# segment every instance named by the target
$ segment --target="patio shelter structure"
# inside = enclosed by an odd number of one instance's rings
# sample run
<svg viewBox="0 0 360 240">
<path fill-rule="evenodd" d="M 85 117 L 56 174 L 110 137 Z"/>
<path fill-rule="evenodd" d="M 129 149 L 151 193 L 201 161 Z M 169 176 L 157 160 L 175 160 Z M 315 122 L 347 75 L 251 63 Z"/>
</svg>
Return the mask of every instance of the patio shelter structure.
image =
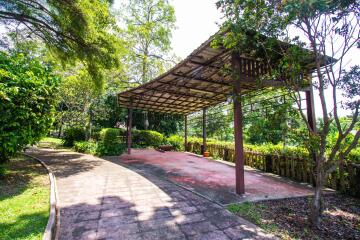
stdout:
<svg viewBox="0 0 360 240">
<path fill-rule="evenodd" d="M 241 100 L 242 96 L 248 93 L 269 87 L 284 87 L 286 82 L 282 79 L 277 79 L 258 81 L 260 77 L 270 72 L 270 70 L 267 64 L 263 60 L 253 58 L 242 53 L 223 47 L 212 48 L 211 44 L 215 36 L 212 36 L 198 48 L 191 53 L 188 57 L 179 63 L 167 72 L 152 80 L 144 84 L 118 94 L 118 101 L 119 105 L 128 109 L 127 139 L 128 149 L 128 154 L 131 154 L 131 144 L 132 110 L 135 109 L 173 114 L 179 114 L 184 116 L 185 126 L 185 147 L 187 144 L 187 115 L 194 112 L 203 111 L 203 151 L 206 151 L 206 109 L 210 107 L 226 101 L 233 97 L 235 151 L 236 193 L 241 194 L 245 193 L 244 178 L 243 120 Z M 315 120 L 313 96 L 311 85 L 311 71 L 314 67 L 312 61 L 303 66 L 307 72 L 301 76 L 302 80 L 307 83 L 308 87 L 303 89 L 306 94 L 306 100 L 308 121 L 311 127 L 315 130 Z M 231 70 L 232 74 L 226 69 Z"/>
</svg>

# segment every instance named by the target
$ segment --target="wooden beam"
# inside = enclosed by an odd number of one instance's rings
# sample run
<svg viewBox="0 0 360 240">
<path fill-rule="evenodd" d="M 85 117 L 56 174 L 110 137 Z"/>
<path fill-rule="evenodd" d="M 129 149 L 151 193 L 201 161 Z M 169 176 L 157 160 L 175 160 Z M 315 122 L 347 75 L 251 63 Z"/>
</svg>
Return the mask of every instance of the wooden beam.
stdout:
<svg viewBox="0 0 360 240">
<path fill-rule="evenodd" d="M 210 80 L 205 78 L 195 77 L 191 77 L 180 75 L 175 73 L 171 73 L 171 75 L 184 79 L 188 80 L 192 80 L 200 82 L 204 82 L 212 84 L 215 84 L 228 87 L 232 87 L 232 83 L 219 82 Z"/>
<path fill-rule="evenodd" d="M 166 89 L 159 90 L 155 88 L 144 88 L 151 91 L 155 91 L 161 93 L 167 93 L 172 95 L 176 97 L 178 96 L 189 97 L 197 99 L 206 100 L 210 102 L 214 102 L 218 100 L 214 100 L 213 97 L 200 96 L 196 95 L 189 94 L 181 92 L 169 90 L 164 90 Z"/>
<path fill-rule="evenodd" d="M 209 93 L 220 94 L 226 95 L 228 94 L 221 91 L 208 90 L 208 89 L 206 88 L 210 86 L 206 86 L 205 88 L 198 88 L 193 86 L 179 85 L 172 83 L 170 83 L 159 81 L 159 83 L 170 86 L 178 88 L 183 88 L 191 90 L 191 89 L 200 91 Z M 161 89 L 158 90 L 161 91 Z M 158 85 L 157 87 L 159 87 Z"/>
<path fill-rule="evenodd" d="M 167 109 L 178 110 L 195 110 L 202 106 L 186 106 L 170 104 L 166 103 L 156 102 L 149 100 L 139 100 L 137 101 L 133 101 L 133 105 L 135 108 L 139 105 L 151 105 L 155 107 L 162 107 Z M 126 100 L 125 100 L 122 102 L 131 102 Z"/>
<path fill-rule="evenodd" d="M 175 109 L 171 108 L 163 107 L 157 107 L 150 104 L 146 104 L 143 103 L 136 105 L 136 107 L 133 107 L 137 109 L 150 110 L 167 113 L 172 113 L 179 114 L 183 115 L 184 113 L 191 112 L 191 110 L 184 109 L 184 110 Z M 129 102 L 123 102 L 125 101 L 121 102 L 121 105 L 128 107 L 129 107 Z M 197 111 L 197 108 L 196 110 L 193 111 Z"/>
</svg>

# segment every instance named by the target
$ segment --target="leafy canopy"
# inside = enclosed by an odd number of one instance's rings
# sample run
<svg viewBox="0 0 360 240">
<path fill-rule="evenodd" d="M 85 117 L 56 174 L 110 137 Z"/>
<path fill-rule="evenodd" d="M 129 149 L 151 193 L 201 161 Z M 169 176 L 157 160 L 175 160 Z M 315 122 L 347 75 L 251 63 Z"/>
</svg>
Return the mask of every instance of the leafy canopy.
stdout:
<svg viewBox="0 0 360 240">
<path fill-rule="evenodd" d="M 76 0 L 72 1 L 58 0 L 47 0 L 43 1 L 25 0 L 4 0 L 0 6 L 0 22 L 4 23 L 7 27 L 16 32 L 16 35 L 26 39 L 30 37 L 40 39 L 65 63 L 71 63 L 77 59 L 83 62 L 89 72 L 96 83 L 101 87 L 103 68 L 108 69 L 120 66 L 119 59 L 119 55 L 124 51 L 123 42 L 114 34 L 117 29 L 114 17 L 110 14 L 108 1 Z"/>
</svg>

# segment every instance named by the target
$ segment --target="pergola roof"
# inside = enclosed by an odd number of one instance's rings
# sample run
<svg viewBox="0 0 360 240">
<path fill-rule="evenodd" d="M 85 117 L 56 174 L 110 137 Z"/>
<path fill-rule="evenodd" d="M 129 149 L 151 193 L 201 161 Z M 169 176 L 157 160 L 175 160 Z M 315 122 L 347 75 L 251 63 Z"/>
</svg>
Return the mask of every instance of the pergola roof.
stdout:
<svg viewBox="0 0 360 240">
<path fill-rule="evenodd" d="M 211 45 L 215 35 L 211 37 L 185 59 L 168 71 L 153 80 L 142 85 L 120 93 L 118 95 L 118 102 L 120 106 L 159 112 L 185 115 L 218 104 L 227 100 L 233 93 L 233 80 L 227 69 L 231 69 L 232 51 L 223 47 L 213 48 Z M 280 86 L 284 84 L 282 80 L 263 81 L 260 83 L 257 81 L 258 77 L 268 72 L 267 65 L 256 59 L 251 58 L 241 53 L 238 57 L 240 64 L 241 86 L 241 94 L 245 94 L 249 92 L 260 88 L 272 86 Z"/>
</svg>

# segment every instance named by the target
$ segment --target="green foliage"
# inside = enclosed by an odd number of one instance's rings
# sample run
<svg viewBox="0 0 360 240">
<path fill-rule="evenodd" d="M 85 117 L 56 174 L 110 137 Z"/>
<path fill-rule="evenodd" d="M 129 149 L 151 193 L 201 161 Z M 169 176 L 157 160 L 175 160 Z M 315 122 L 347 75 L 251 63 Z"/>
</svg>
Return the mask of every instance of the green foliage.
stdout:
<svg viewBox="0 0 360 240">
<path fill-rule="evenodd" d="M 98 143 L 97 149 L 96 151 L 98 155 L 107 155 L 105 156 L 114 155 L 120 155 L 125 149 L 125 145 L 123 141 L 122 142 L 122 138 L 124 131 L 123 129 L 113 128 L 106 128 L 101 130 L 100 135 L 100 140 Z"/>
<path fill-rule="evenodd" d="M 357 148 L 352 150 L 349 154 L 346 159 L 347 161 L 355 163 L 360 164 L 360 147 Z"/>
<path fill-rule="evenodd" d="M 64 146 L 71 147 L 73 146 L 75 141 L 81 141 L 85 140 L 85 130 L 81 127 L 68 127 L 64 132 L 64 136 L 63 138 L 64 142 Z"/>
<path fill-rule="evenodd" d="M 21 54 L 8 54 L 4 52 L 0 52 L 0 113 L 0 162 L 4 161 L 8 159 L 28 144 L 33 144 L 41 139 L 48 131 L 53 122 L 54 110 L 54 106 L 56 103 L 56 95 L 59 78 L 54 75 L 50 67 L 43 64 L 34 58 L 30 58 Z"/>
<path fill-rule="evenodd" d="M 177 135 L 173 135 L 169 137 L 166 140 L 169 144 L 175 148 L 175 150 L 180 151 L 184 150 L 184 138 L 181 137 Z"/>
<path fill-rule="evenodd" d="M 147 130 L 133 130 L 132 133 L 133 140 L 133 144 L 138 147 L 157 147 L 164 143 L 165 139 L 163 135 L 160 133 L 155 131 Z"/>
<path fill-rule="evenodd" d="M 75 141 L 74 144 L 74 150 L 81 153 L 89 153 L 87 154 L 101 155 L 97 153 L 98 146 L 95 142 L 85 141 Z"/>
<path fill-rule="evenodd" d="M 167 62 L 164 60 L 170 49 L 171 37 L 171 32 L 175 27 L 175 12 L 173 7 L 165 0 L 134 0 L 129 2 L 127 6 L 125 6 L 124 18 L 127 29 L 128 42 L 130 43 L 131 55 L 130 54 L 131 68 L 137 81 L 138 82 L 145 83 L 164 71 L 164 68 Z"/>
<path fill-rule="evenodd" d="M 15 32 L 25 38 L 41 39 L 52 52 L 56 53 L 58 57 L 62 60 L 64 64 L 70 62 L 72 65 L 76 59 L 84 63 L 88 72 L 96 84 L 100 86 L 103 79 L 103 69 L 109 69 L 115 67 L 120 67 L 119 61 L 121 53 L 125 51 L 124 44 L 115 34 L 117 29 L 115 18 L 109 13 L 109 1 L 76 0 L 72 1 L 55 1 L 49 0 L 43 1 L 23 0 L 25 1 L 4 0 L 0 6 L 0 21 L 10 27 L 13 26 L 22 30 Z"/>
</svg>

